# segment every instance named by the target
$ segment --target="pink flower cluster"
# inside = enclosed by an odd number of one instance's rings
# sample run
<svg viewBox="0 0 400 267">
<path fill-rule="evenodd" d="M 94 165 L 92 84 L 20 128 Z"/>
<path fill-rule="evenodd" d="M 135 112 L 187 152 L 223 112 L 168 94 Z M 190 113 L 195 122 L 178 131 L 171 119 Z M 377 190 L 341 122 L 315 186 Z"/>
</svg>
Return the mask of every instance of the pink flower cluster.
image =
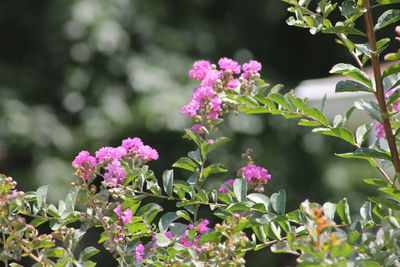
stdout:
<svg viewBox="0 0 400 267">
<path fill-rule="evenodd" d="M 159 156 L 157 150 L 154 149 L 147 145 L 144 145 L 140 138 L 128 138 L 122 141 L 121 146 L 115 148 L 113 147 L 103 147 L 94 153 L 96 157 L 91 156 L 88 151 L 81 151 L 72 163 L 72 166 L 77 169 L 76 174 L 85 180 L 89 180 L 90 177 L 94 177 L 99 174 L 96 170 L 97 164 L 101 164 L 105 171 L 103 176 L 109 187 L 117 186 L 115 185 L 124 181 L 127 172 L 120 162 L 123 160 L 132 159 L 137 163 L 141 164 L 153 160 L 157 160 Z"/>
<path fill-rule="evenodd" d="M 259 62 L 252 60 L 242 66 L 234 60 L 227 58 L 221 58 L 218 63 L 219 69 L 208 61 L 204 60 L 200 60 L 195 62 L 192 69 L 189 72 L 189 77 L 201 81 L 200 86 L 195 89 L 189 104 L 182 107 L 180 113 L 188 116 L 198 122 L 203 123 L 194 125 L 192 129 L 199 133 L 204 133 L 201 128 L 209 121 L 212 121 L 218 119 L 222 111 L 222 104 L 219 95 L 225 89 L 234 89 L 241 85 L 241 79 L 246 80 L 250 79 L 251 75 L 256 73 L 261 70 L 261 65 Z M 241 74 L 239 79 L 232 76 Z"/>
<path fill-rule="evenodd" d="M 256 191 L 260 192 L 264 192 L 263 185 L 267 183 L 270 178 L 271 180 L 271 176 L 266 169 L 255 165 L 249 165 L 242 168 L 243 177 L 245 178 L 248 184 L 254 187 Z"/>
<path fill-rule="evenodd" d="M 76 174 L 81 177 L 85 180 L 89 180 L 89 175 L 94 173 L 95 172 L 95 168 L 97 164 L 97 159 L 90 155 L 91 154 L 87 151 L 81 151 L 72 162 L 72 166 L 77 169 Z"/>
<path fill-rule="evenodd" d="M 198 250 L 196 251 L 201 251 L 202 249 L 206 244 L 202 244 L 201 246 L 198 246 L 198 244 L 202 234 L 210 230 L 208 226 L 209 222 L 207 219 L 205 219 L 199 223 L 197 227 L 196 228 L 193 224 L 189 224 L 188 231 L 187 229 L 178 242 L 180 244 L 187 248 L 190 247 L 194 247 Z M 194 239 L 192 240 L 189 239 L 189 230 L 194 228 L 196 229 L 196 233 Z M 166 237 L 172 240 L 174 239 L 173 235 L 169 231 L 165 233 Z M 153 249 L 158 247 L 157 243 L 155 243 L 152 248 L 154 248 Z M 153 241 L 155 238 L 155 236 L 153 236 Z"/>
<path fill-rule="evenodd" d="M 131 222 L 132 215 L 132 211 L 128 208 L 123 211 L 122 212 L 122 208 L 121 204 L 117 204 L 119 205 L 113 210 L 119 217 L 120 221 L 122 221 L 124 225 Z"/>
<path fill-rule="evenodd" d="M 143 260 L 144 254 L 145 256 L 144 249 L 145 249 L 143 244 L 138 244 L 135 248 L 135 250 L 133 254 L 137 261 L 142 262 Z"/>
</svg>

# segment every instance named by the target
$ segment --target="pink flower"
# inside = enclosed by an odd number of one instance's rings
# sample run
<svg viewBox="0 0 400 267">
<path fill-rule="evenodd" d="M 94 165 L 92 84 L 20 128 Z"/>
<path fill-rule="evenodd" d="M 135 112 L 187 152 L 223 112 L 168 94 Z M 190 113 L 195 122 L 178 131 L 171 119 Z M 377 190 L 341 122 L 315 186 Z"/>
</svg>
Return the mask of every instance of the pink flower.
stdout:
<svg viewBox="0 0 400 267">
<path fill-rule="evenodd" d="M 216 96 L 214 97 L 210 100 L 211 105 L 212 104 L 214 112 L 215 111 L 220 111 L 222 110 L 221 105 L 222 103 L 220 99 Z"/>
<path fill-rule="evenodd" d="M 200 128 L 205 127 L 201 124 L 196 124 L 192 126 L 192 130 L 193 130 L 200 134 L 202 134 L 205 132 Z"/>
<path fill-rule="evenodd" d="M 253 60 L 251 60 L 247 63 L 243 64 L 243 66 L 242 68 L 244 72 L 257 72 L 261 70 L 262 66 L 260 62 Z"/>
<path fill-rule="evenodd" d="M 234 79 L 230 81 L 227 85 L 228 88 L 233 88 L 231 89 L 237 88 L 237 87 L 240 83 L 239 79 Z"/>
<path fill-rule="evenodd" d="M 383 138 L 385 137 L 385 133 L 384 126 L 382 124 L 378 123 L 377 123 L 374 128 L 375 129 L 377 138 Z"/>
<path fill-rule="evenodd" d="M 139 149 L 139 154 L 142 159 L 146 161 L 155 160 L 157 160 L 159 157 L 157 150 L 154 149 L 147 145 L 143 146 Z"/>
<path fill-rule="evenodd" d="M 106 171 L 104 174 L 104 181 L 108 183 L 110 187 L 116 186 L 117 183 L 121 183 L 124 181 L 126 173 L 125 168 L 121 166 L 121 163 L 117 160 L 115 160 L 108 164 L 105 169 Z"/>
<path fill-rule="evenodd" d="M 219 192 L 227 194 L 228 193 L 229 193 L 228 189 L 224 186 L 220 186 L 218 190 L 219 190 Z"/>
<path fill-rule="evenodd" d="M 210 228 L 206 226 L 209 224 L 209 221 L 206 219 L 201 222 L 199 224 L 197 228 L 197 229 L 199 233 L 203 233 L 209 231 L 210 229 Z"/>
<path fill-rule="evenodd" d="M 231 71 L 232 73 L 239 74 L 241 70 L 241 66 L 235 61 L 231 59 L 224 57 L 219 60 L 218 64 L 220 68 L 225 70 L 227 71 Z"/>
<path fill-rule="evenodd" d="M 97 161 L 95 157 L 92 157 L 88 151 L 81 151 L 72 162 L 72 166 L 77 169 L 77 175 L 84 179 L 84 180 L 88 180 L 90 172 L 94 171 L 95 166 L 97 165 Z"/>
<path fill-rule="evenodd" d="M 257 192 L 263 192 L 264 190 L 263 185 L 267 183 L 270 178 L 271 180 L 271 176 L 265 168 L 259 167 L 255 165 L 249 165 L 242 168 L 242 172 L 244 177 L 248 183 L 250 185 L 254 187 Z"/>
<path fill-rule="evenodd" d="M 105 147 L 101 148 L 96 152 L 96 156 L 99 162 L 103 163 L 106 162 L 120 159 L 127 154 L 127 150 L 123 147 L 121 146 L 116 148 L 110 147 Z"/>
<path fill-rule="evenodd" d="M 132 211 L 128 208 L 123 211 L 122 212 L 122 208 L 121 204 L 117 204 L 119 205 L 113 210 L 119 217 L 119 218 L 123 223 L 124 224 L 130 223 L 131 221 L 132 215 Z"/>
<path fill-rule="evenodd" d="M 12 193 L 5 196 L 5 200 L 6 198 L 7 200 L 12 198 L 16 196 L 16 195 L 20 192 L 16 190 L 12 190 Z"/>
<path fill-rule="evenodd" d="M 243 166 L 242 171 L 244 176 L 248 183 L 250 183 L 254 180 L 260 181 L 261 183 L 266 184 L 269 179 L 271 179 L 271 175 L 267 173 L 269 171 L 261 167 L 254 165 L 249 165 L 244 167 Z"/>
<path fill-rule="evenodd" d="M 212 139 L 208 139 L 207 142 L 207 143 L 211 144 L 216 142 Z"/>
<path fill-rule="evenodd" d="M 145 255 L 144 250 L 144 245 L 142 244 L 138 244 L 135 249 L 135 252 L 133 254 L 136 259 L 141 262 L 142 260 L 143 262 L 143 256 Z"/>
<path fill-rule="evenodd" d="M 221 72 L 216 70 L 210 70 L 206 75 L 202 81 L 201 84 L 203 86 L 213 86 L 217 80 L 221 78 Z"/>
<path fill-rule="evenodd" d="M 144 145 L 140 138 L 134 137 L 136 138 L 128 138 L 122 141 L 122 147 L 125 148 L 128 153 L 133 153 L 138 151 L 140 147 L 141 147 Z"/>
<path fill-rule="evenodd" d="M 206 74 L 210 71 L 211 67 L 211 65 L 209 61 L 201 60 L 194 62 L 193 68 L 189 71 L 189 77 L 193 78 L 194 79 L 201 80 L 205 78 Z"/>
</svg>

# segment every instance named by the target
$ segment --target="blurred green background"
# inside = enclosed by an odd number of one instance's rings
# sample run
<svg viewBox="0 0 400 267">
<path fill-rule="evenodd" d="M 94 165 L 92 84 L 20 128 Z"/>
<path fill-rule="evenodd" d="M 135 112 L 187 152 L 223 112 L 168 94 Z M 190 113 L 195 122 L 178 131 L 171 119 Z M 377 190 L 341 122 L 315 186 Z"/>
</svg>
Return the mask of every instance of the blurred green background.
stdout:
<svg viewBox="0 0 400 267">
<path fill-rule="evenodd" d="M 1 46 L 0 53 L 0 172 L 16 178 L 22 191 L 34 190 L 39 185 L 50 184 L 50 201 L 56 201 L 64 196 L 70 182 L 74 180 L 71 160 L 82 150 L 94 151 L 103 146 L 118 146 L 122 139 L 136 136 L 159 151 L 160 159 L 150 165 L 158 177 L 177 159 L 193 148 L 189 141 L 181 139 L 183 128 L 190 125 L 190 121 L 179 113 L 180 107 L 186 104 L 196 84 L 186 76 L 195 60 L 206 59 L 215 62 L 221 57 L 231 57 L 243 63 L 253 58 L 263 63 L 262 77 L 272 83 L 284 83 L 289 90 L 305 79 L 326 77 L 331 66 L 340 61 L 351 61 L 345 50 L 335 44 L 332 36 L 324 35 L 313 36 L 304 30 L 287 26 L 285 20 L 288 16 L 285 3 L 275 0 L 230 1 L 226 0 L 179 0 L 171 1 L 149 0 L 54 0 L 37 1 L 0 1 L 0 14 Z M 359 208 L 369 188 L 361 183 L 361 178 L 370 178 L 377 174 L 361 161 L 336 158 L 333 152 L 347 152 L 352 148 L 334 139 L 309 133 L 309 129 L 297 127 L 295 121 L 288 121 L 281 117 L 240 115 L 227 117 L 220 131 L 233 140 L 212 157 L 228 165 L 232 171 L 228 174 L 214 177 L 209 186 L 216 186 L 223 180 L 230 178 L 243 163 L 239 156 L 249 147 L 255 148 L 254 158 L 257 164 L 269 169 L 274 177 L 265 189 L 268 195 L 282 188 L 286 189 L 288 197 L 288 209 L 295 209 L 304 198 L 313 201 L 337 201 L 346 196 L 355 210 Z M 247 266 L 295 266 L 294 259 L 286 255 L 275 255 L 266 250 L 247 254 Z M 96 257 L 99 266 L 112 266 L 107 255 Z"/>
</svg>

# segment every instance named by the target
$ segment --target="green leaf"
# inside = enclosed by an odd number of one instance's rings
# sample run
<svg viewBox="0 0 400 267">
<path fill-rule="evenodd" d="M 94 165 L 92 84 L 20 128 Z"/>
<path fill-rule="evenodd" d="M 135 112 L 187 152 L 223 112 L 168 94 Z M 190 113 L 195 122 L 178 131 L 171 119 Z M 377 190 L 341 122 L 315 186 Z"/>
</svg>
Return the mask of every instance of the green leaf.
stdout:
<svg viewBox="0 0 400 267">
<path fill-rule="evenodd" d="M 336 210 L 339 216 L 344 224 L 349 224 L 351 223 L 350 210 L 348 203 L 346 198 L 345 198 L 338 202 L 338 203 L 336 207 Z"/>
<path fill-rule="evenodd" d="M 174 212 L 168 212 L 164 214 L 163 215 L 160 219 L 158 225 L 161 232 L 166 232 L 171 223 L 172 223 L 179 218 L 181 218 Z"/>
<path fill-rule="evenodd" d="M 227 137 L 220 137 L 216 139 L 215 139 L 213 143 L 207 143 L 209 142 L 203 143 L 201 145 L 201 154 L 204 158 L 205 157 L 211 152 L 223 144 L 229 141 L 230 139 Z"/>
<path fill-rule="evenodd" d="M 268 98 L 275 102 L 284 108 L 285 110 L 292 111 L 292 107 L 287 103 L 285 99 L 281 94 L 277 93 L 272 93 L 268 95 Z"/>
<path fill-rule="evenodd" d="M 79 257 L 79 261 L 86 261 L 93 256 L 99 253 L 100 251 L 101 250 L 94 248 L 96 247 L 90 246 L 88 247 L 87 247 L 81 252 Z"/>
<path fill-rule="evenodd" d="M 363 125 L 359 126 L 356 132 L 356 142 L 358 146 L 361 146 L 365 141 L 368 137 L 369 133 L 370 133 L 372 128 L 371 124 L 365 124 Z"/>
<path fill-rule="evenodd" d="M 373 93 L 373 91 L 368 87 L 358 82 L 357 82 L 350 80 L 342 80 L 344 81 L 339 81 L 336 85 L 335 91 L 336 93 L 341 92 L 356 92 L 360 91 L 369 92 Z"/>
<path fill-rule="evenodd" d="M 375 103 L 370 101 L 360 100 L 354 103 L 356 108 L 360 110 L 364 110 L 372 117 L 376 120 L 380 122 L 381 120 L 381 115 L 380 110 L 378 104 Z"/>
<path fill-rule="evenodd" d="M 165 235 L 165 233 L 159 233 L 157 234 L 156 235 L 156 242 L 158 246 L 162 247 L 166 247 L 173 242 Z"/>
<path fill-rule="evenodd" d="M 374 28 L 375 31 L 383 28 L 387 26 L 400 20 L 400 10 L 396 9 L 392 9 L 385 11 L 379 18 Z"/>
<path fill-rule="evenodd" d="M 265 96 L 259 94 L 254 97 L 254 98 L 261 103 L 270 108 L 274 110 L 276 109 L 276 107 L 275 103 L 271 100 L 269 99 Z"/>
<path fill-rule="evenodd" d="M 285 213 L 286 198 L 286 194 L 285 190 L 281 189 L 279 192 L 272 194 L 270 198 L 273 209 L 280 215 L 284 215 Z"/>
<path fill-rule="evenodd" d="M 271 202 L 269 198 L 263 194 L 255 193 L 251 193 L 253 194 L 250 194 L 246 197 L 255 203 L 260 203 L 264 205 L 266 210 L 269 210 L 269 206 L 271 205 Z"/>
<path fill-rule="evenodd" d="M 58 247 L 56 248 L 50 249 L 48 253 L 47 252 L 47 257 L 49 257 L 60 258 L 64 256 L 66 252 L 65 249 Z"/>
<path fill-rule="evenodd" d="M 327 202 L 323 204 L 323 208 L 324 214 L 325 216 L 332 220 L 334 220 L 334 219 L 336 208 L 337 205 L 335 203 Z"/>
<path fill-rule="evenodd" d="M 247 183 L 245 179 L 236 179 L 233 185 L 233 190 L 238 200 L 239 201 L 241 202 L 246 200 L 247 188 Z"/>
<path fill-rule="evenodd" d="M 228 171 L 225 165 L 223 164 L 215 163 L 208 166 L 203 170 L 203 174 L 206 179 L 210 174 L 219 173 L 227 172 Z"/>
<path fill-rule="evenodd" d="M 168 196 L 172 196 L 173 188 L 173 171 L 172 169 L 170 170 L 165 170 L 162 176 L 163 182 L 163 186 L 164 190 Z"/>
<path fill-rule="evenodd" d="M 390 75 L 396 74 L 400 72 L 400 63 L 396 63 L 398 64 L 395 64 L 385 69 L 383 73 L 382 78 L 384 78 Z"/>
<path fill-rule="evenodd" d="M 329 123 L 327 119 L 323 114 L 322 112 L 315 108 L 306 108 L 303 112 L 305 115 L 315 119 L 316 120 L 325 126 L 328 126 Z"/>
<path fill-rule="evenodd" d="M 219 231 L 213 231 L 215 232 L 210 232 L 203 235 L 202 236 L 199 241 L 198 244 L 198 246 L 200 246 L 205 243 L 210 242 L 217 243 L 217 244 L 219 243 L 222 236 L 222 233 Z"/>
<path fill-rule="evenodd" d="M 372 87 L 372 83 L 369 77 L 365 72 L 354 66 L 350 64 L 340 63 L 339 63 L 332 67 L 332 68 L 329 73 L 340 73 L 344 75 L 352 78 L 366 85 L 370 88 Z"/>
<path fill-rule="evenodd" d="M 253 97 L 249 96 L 241 96 L 236 99 L 237 101 L 243 103 L 241 104 L 246 104 L 252 107 L 256 107 L 260 105 L 258 103 Z"/>
<path fill-rule="evenodd" d="M 180 168 L 188 170 L 192 172 L 197 172 L 198 166 L 194 161 L 186 157 L 182 157 L 171 166 L 175 167 Z"/>
<path fill-rule="evenodd" d="M 344 35 L 352 34 L 357 35 L 366 36 L 366 34 L 359 30 L 355 28 L 344 26 L 335 26 L 337 27 L 333 27 L 322 30 L 323 33 L 336 34 L 346 34 Z"/>
<path fill-rule="evenodd" d="M 397 190 L 393 188 L 379 188 L 381 189 L 377 189 L 388 194 L 398 199 L 399 201 L 400 199 L 400 190 Z"/>
<path fill-rule="evenodd" d="M 308 107 L 306 103 L 302 100 L 301 99 L 296 97 L 291 94 L 289 94 L 288 97 L 291 102 L 301 111 L 302 111 Z"/>
<path fill-rule="evenodd" d="M 400 202 L 392 199 L 391 198 L 381 197 L 368 197 L 369 200 L 373 202 L 381 205 L 388 208 L 395 210 L 400 210 Z"/>
<path fill-rule="evenodd" d="M 391 158 L 388 154 L 369 148 L 360 148 L 354 151 L 355 156 L 356 155 L 362 157 L 377 158 L 390 161 L 391 159 Z"/>
<path fill-rule="evenodd" d="M 350 245 L 344 242 L 342 242 L 338 247 L 334 247 L 332 250 L 332 257 L 335 258 L 344 257 L 342 258 L 347 258 L 354 250 Z"/>
<path fill-rule="evenodd" d="M 42 224 L 48 221 L 47 219 L 41 218 L 36 218 L 34 219 L 29 223 L 33 226 L 36 227 L 37 227 Z"/>
<path fill-rule="evenodd" d="M 48 185 L 44 185 L 44 186 L 39 187 L 36 192 L 37 198 L 37 204 L 39 209 L 41 209 L 44 205 L 46 203 L 46 199 L 47 195 Z"/>
<path fill-rule="evenodd" d="M 298 124 L 298 125 L 303 126 L 307 126 L 314 127 L 322 125 L 319 122 L 307 120 L 305 119 L 300 119 L 299 123 Z"/>
<path fill-rule="evenodd" d="M 363 182 L 369 184 L 381 187 L 386 187 L 391 186 L 388 183 L 380 179 L 363 179 Z"/>
<path fill-rule="evenodd" d="M 371 220 L 372 220 L 371 209 L 371 202 L 367 201 L 365 201 L 360 209 L 360 214 L 363 219 L 368 221 Z"/>
<path fill-rule="evenodd" d="M 347 241 L 351 246 L 352 244 L 352 246 L 356 244 L 359 239 L 361 235 L 360 233 L 353 231 L 354 232 L 349 232 L 347 236 Z"/>
<path fill-rule="evenodd" d="M 155 203 L 148 203 L 140 208 L 137 213 L 137 216 L 142 217 L 145 222 L 149 224 L 152 222 L 159 212 L 160 212 L 164 209 L 161 206 Z"/>
<path fill-rule="evenodd" d="M 192 140 L 199 146 L 201 145 L 202 141 L 201 141 L 202 139 L 198 133 L 193 130 L 189 129 L 185 129 L 185 133 L 184 137 Z"/>
<path fill-rule="evenodd" d="M 355 144 L 354 137 L 353 133 L 349 130 L 347 128 L 339 127 L 337 128 L 332 128 L 334 129 L 326 128 L 316 128 L 312 130 L 312 132 L 326 135 L 338 137 L 352 144 Z"/>
<path fill-rule="evenodd" d="M 192 221 L 188 213 L 189 212 L 187 212 L 183 210 L 178 210 L 176 213 L 176 215 L 190 222 L 192 222 Z"/>
</svg>

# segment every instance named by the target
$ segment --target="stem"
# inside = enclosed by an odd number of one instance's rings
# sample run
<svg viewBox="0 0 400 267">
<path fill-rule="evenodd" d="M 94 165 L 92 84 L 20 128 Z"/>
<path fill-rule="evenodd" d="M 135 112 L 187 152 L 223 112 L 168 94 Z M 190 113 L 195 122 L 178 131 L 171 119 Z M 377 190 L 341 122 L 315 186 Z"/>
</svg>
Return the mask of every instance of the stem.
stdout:
<svg viewBox="0 0 400 267">
<path fill-rule="evenodd" d="M 3 241 L 3 246 L 5 246 L 6 242 L 5 234 L 3 231 L 2 235 Z M 8 261 L 6 258 L 4 261 L 6 267 L 8 267 L 9 266 Z"/>
<path fill-rule="evenodd" d="M 390 120 L 387 116 L 388 115 L 388 111 L 386 103 L 385 98 L 383 83 L 381 72 L 379 59 L 376 53 L 377 49 L 376 40 L 375 34 L 373 26 L 373 22 L 371 8 L 369 0 L 363 0 L 363 5 L 366 10 L 364 16 L 366 27 L 368 42 L 372 50 L 371 56 L 371 60 L 374 74 L 376 91 L 375 93 L 381 112 L 382 122 L 391 154 L 392 161 L 396 172 L 400 174 L 400 161 L 398 152 Z"/>
</svg>

